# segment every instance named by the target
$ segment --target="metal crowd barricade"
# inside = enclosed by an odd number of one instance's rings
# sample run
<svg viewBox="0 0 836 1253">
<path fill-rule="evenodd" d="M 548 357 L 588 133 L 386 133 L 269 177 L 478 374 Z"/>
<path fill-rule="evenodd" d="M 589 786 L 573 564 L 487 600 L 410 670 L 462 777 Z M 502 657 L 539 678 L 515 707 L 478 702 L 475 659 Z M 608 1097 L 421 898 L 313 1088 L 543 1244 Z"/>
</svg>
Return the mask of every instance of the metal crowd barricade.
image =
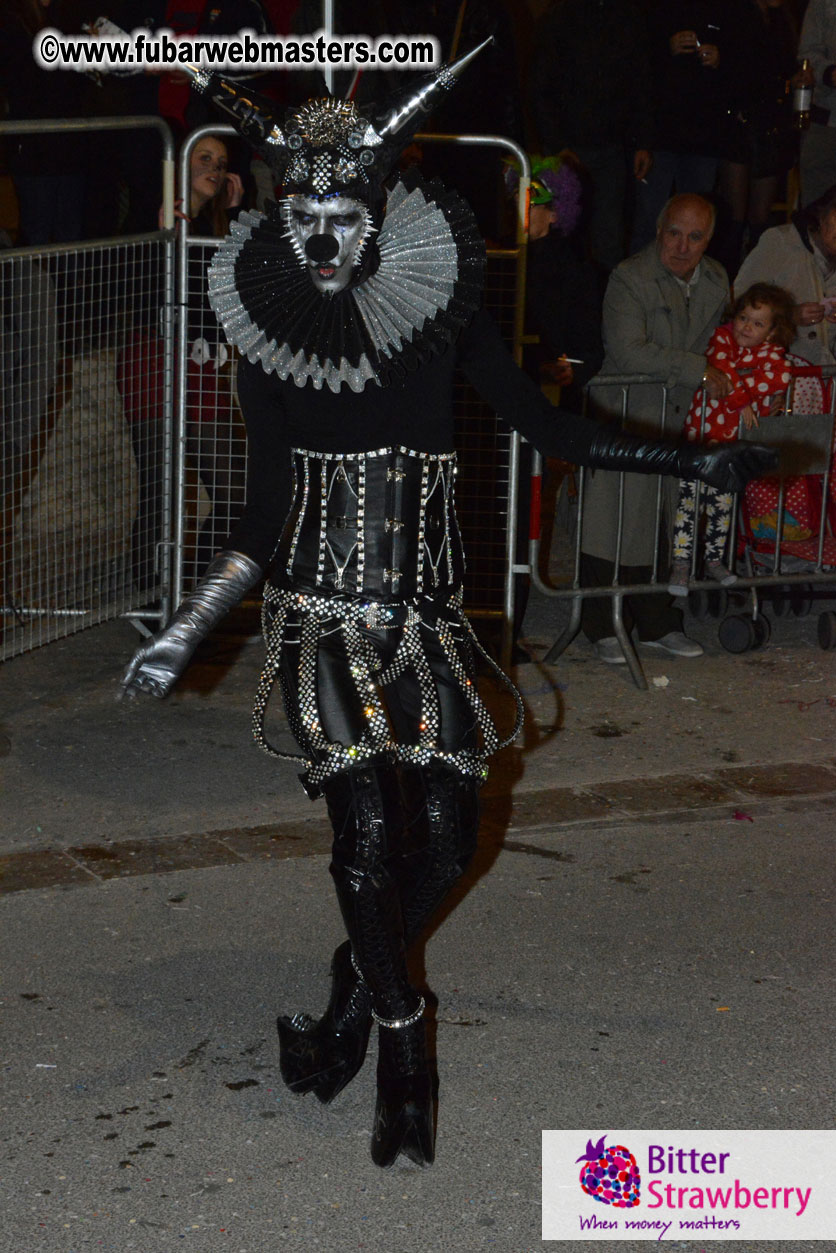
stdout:
<svg viewBox="0 0 836 1253">
<path fill-rule="evenodd" d="M 212 555 L 220 548 L 244 509 L 246 494 L 246 437 L 236 391 L 237 358 L 234 351 L 228 347 L 207 298 L 207 270 L 221 239 L 189 235 L 184 223 L 176 241 L 176 274 L 175 487 L 173 566 L 174 604 L 195 585 Z M 206 135 L 238 137 L 234 127 L 226 125 L 208 125 L 191 132 L 180 152 L 177 179 L 178 196 L 184 205 L 189 204 L 191 154 L 196 144 Z"/>
<path fill-rule="evenodd" d="M 793 410 L 794 383 L 787 389 L 784 415 L 762 419 L 759 427 L 739 436 L 778 448 L 779 456 L 775 542 L 761 542 L 747 530 L 745 512 L 738 497 L 733 506 L 729 542 L 732 560 L 739 557 L 739 570 L 733 593 L 744 592 L 752 621 L 759 620 L 764 589 L 792 589 L 800 585 L 836 588 L 836 541 L 832 538 L 836 509 L 831 481 L 836 403 L 836 368 L 824 367 L 820 374 L 831 383 L 827 412 L 804 413 Z M 604 597 L 612 600 L 613 634 L 618 638 L 636 687 L 647 689 L 647 681 L 623 620 L 623 598 L 665 592 L 669 580 L 666 566 L 660 573 L 660 548 L 669 552 L 673 518 L 666 516 L 661 478 L 657 485 L 650 581 L 639 584 L 622 583 L 619 578 L 625 530 L 625 475 L 619 472 L 617 526 L 612 545 L 615 576 L 607 586 L 581 586 L 582 537 L 586 487 L 590 471 L 580 468 L 577 473 L 577 523 L 571 551 L 562 553 L 564 567 L 571 564 L 572 572 L 566 583 L 558 586 L 544 580 L 540 571 L 541 538 L 539 525 L 533 524 L 529 540 L 529 564 L 532 581 L 543 594 L 569 603 L 568 621 L 544 659 L 553 664 L 579 633 L 584 600 Z M 819 476 L 821 497 L 815 538 L 802 547 L 786 538 L 785 487 L 790 476 Z M 586 389 L 587 408 L 594 407 L 596 392 L 609 388 L 608 407 L 612 414 L 612 389 L 620 389 L 620 417 L 623 426 L 630 415 L 630 389 L 635 386 L 658 388 L 658 421 L 655 434 L 666 436 L 669 391 L 664 381 L 643 375 L 599 375 Z M 716 581 L 696 578 L 698 540 L 694 545 L 689 589 L 693 597 L 720 592 Z M 544 459 L 535 450 L 532 461 L 533 497 L 540 500 Z M 700 484 L 696 486 L 696 515 L 699 520 Z"/>
<path fill-rule="evenodd" d="M 221 545 L 242 510 L 245 496 L 246 437 L 235 386 L 236 354 L 227 347 L 204 295 L 206 269 L 220 240 L 189 235 L 183 230 L 177 238 L 177 372 L 175 392 L 175 499 L 173 581 L 175 604 L 194 584 L 207 560 Z M 457 483 L 457 511 L 468 561 L 465 599 L 471 617 L 498 620 L 501 629 L 500 652 L 506 663 L 510 655 L 514 599 L 514 558 L 517 536 L 517 503 L 520 437 L 502 424 L 465 381 L 456 384 L 455 416 L 460 465 Z M 523 172 L 519 189 L 516 247 L 489 251 L 485 300 L 516 357 L 520 361 L 525 271 L 525 210 L 530 169 L 525 152 L 504 137 L 436 134 L 415 136 L 420 143 L 451 143 L 497 149 L 515 158 Z M 191 133 L 182 150 L 178 171 L 178 195 L 188 202 L 189 162 L 194 145 L 206 135 L 237 136 L 232 126 L 210 124 Z"/>
<path fill-rule="evenodd" d="M 162 622 L 168 617 L 170 598 L 169 544 L 171 488 L 173 225 L 173 145 L 169 128 L 155 116 L 79 120 L 0 123 L 0 135 L 157 129 L 162 139 L 161 188 L 167 231 L 42 248 L 11 248 L 0 252 L 0 433 L 3 511 L 0 541 L 1 660 L 118 616 Z"/>
</svg>

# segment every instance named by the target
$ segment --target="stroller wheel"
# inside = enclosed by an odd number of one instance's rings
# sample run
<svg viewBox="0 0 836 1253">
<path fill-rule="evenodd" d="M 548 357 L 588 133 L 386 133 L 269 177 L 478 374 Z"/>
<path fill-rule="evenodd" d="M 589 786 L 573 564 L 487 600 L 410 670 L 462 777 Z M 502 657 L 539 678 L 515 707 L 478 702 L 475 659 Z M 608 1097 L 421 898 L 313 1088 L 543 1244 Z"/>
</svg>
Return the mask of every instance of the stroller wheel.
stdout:
<svg viewBox="0 0 836 1253">
<path fill-rule="evenodd" d="M 806 617 L 811 611 L 813 603 L 813 590 L 810 584 L 801 584 L 793 587 L 790 596 L 790 605 L 793 615 L 797 617 Z"/>
<path fill-rule="evenodd" d="M 757 641 L 755 625 L 751 617 L 744 614 L 727 616 L 720 624 L 718 631 L 719 642 L 724 649 L 733 654 L 741 654 L 757 646 Z"/>
<path fill-rule="evenodd" d="M 704 621 L 709 618 L 720 619 L 724 617 L 728 610 L 729 596 L 726 588 L 716 589 L 696 589 L 690 592 L 688 598 L 688 604 L 690 612 L 697 621 Z"/>
<path fill-rule="evenodd" d="M 757 649 L 763 647 L 768 643 L 771 633 L 771 625 L 768 619 L 761 615 L 752 623 L 754 631 L 755 640 L 752 647 Z"/>
<path fill-rule="evenodd" d="M 824 650 L 831 650 L 836 649 L 836 614 L 832 611 L 825 611 L 819 614 L 817 632 L 819 645 Z"/>
<path fill-rule="evenodd" d="M 688 605 L 691 615 L 698 621 L 703 621 L 707 619 L 709 615 L 709 593 L 703 589 L 696 589 L 689 592 L 688 599 Z"/>
<path fill-rule="evenodd" d="M 780 618 L 787 617 L 791 610 L 791 598 L 793 591 L 791 585 L 776 585 L 771 589 L 772 610 L 775 616 Z"/>
</svg>

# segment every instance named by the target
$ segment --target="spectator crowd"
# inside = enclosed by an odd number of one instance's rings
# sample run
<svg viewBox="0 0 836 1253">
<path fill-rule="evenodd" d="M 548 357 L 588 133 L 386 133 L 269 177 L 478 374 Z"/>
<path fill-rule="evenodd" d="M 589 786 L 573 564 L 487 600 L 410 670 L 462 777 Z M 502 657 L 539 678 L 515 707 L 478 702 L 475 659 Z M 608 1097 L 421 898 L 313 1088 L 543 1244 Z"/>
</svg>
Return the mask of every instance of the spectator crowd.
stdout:
<svg viewBox="0 0 836 1253">
<path fill-rule="evenodd" d="M 581 404 L 580 388 L 596 373 L 651 373 L 670 387 L 667 434 L 695 437 L 695 394 L 704 389 L 715 412 L 764 414 L 785 383 L 782 370 L 768 375 L 770 392 L 753 400 L 728 362 L 758 348 L 771 361 L 789 348 L 793 359 L 819 366 L 836 365 L 836 0 L 557 0 L 549 5 L 508 0 L 335 0 L 334 33 L 436 35 L 445 62 L 492 35 L 495 40 L 465 78 L 451 114 L 437 111 L 434 129 L 505 135 L 535 154 L 528 281 L 528 330 L 540 337 L 540 355 L 532 366 L 542 381 L 562 386 L 564 403 Z M 0 90 L 7 119 L 160 115 L 179 139 L 213 119 L 181 75 L 168 73 L 98 76 L 40 70 L 29 52 L 34 35 L 49 25 L 74 34 L 104 15 L 123 30 L 168 28 L 179 34 L 312 33 L 322 24 L 317 0 L 8 0 L 0 13 Z M 135 141 L 99 132 L 90 134 L 6 136 L 1 156 L 20 205 L 16 244 L 34 246 L 156 230 L 159 206 L 159 137 L 148 131 Z M 208 141 L 205 170 L 192 170 L 192 205 L 180 207 L 195 233 L 216 236 L 239 205 L 260 207 L 275 191 L 267 165 L 238 145 Z M 413 144 L 404 158 L 460 190 L 471 203 L 487 241 L 502 244 L 514 229 L 500 161 L 482 150 Z M 597 475 L 589 491 L 595 502 L 582 539 L 587 583 L 612 582 L 618 498 L 612 475 Z M 632 529 L 625 532 L 618 560 L 622 581 L 645 582 L 653 563 L 651 483 L 646 478 L 626 487 Z M 629 608 L 644 642 L 680 656 L 695 656 L 673 601 L 644 595 Z M 199 467 L 212 461 L 203 448 L 207 409 L 205 376 L 218 370 L 216 336 L 207 334 L 203 320 L 192 345 L 190 387 L 204 399 L 189 407 L 189 444 Z M 318 72 L 261 71 L 244 78 L 279 111 L 326 89 Z M 371 104 L 398 85 L 398 71 L 342 71 L 335 74 L 334 93 Z M 603 661 L 622 661 L 605 599 L 588 600 L 584 626 Z M 683 515 L 694 525 L 694 504 L 679 492 L 680 533 L 675 555 L 670 534 L 655 537 L 665 559 L 676 557 L 675 588 L 686 587 L 691 542 L 680 526 Z M 241 496 L 240 469 L 232 457 L 201 474 L 212 503 Z M 781 289 L 768 308 L 750 298 L 717 340 L 732 297 L 762 288 Z M 710 564 L 726 579 L 727 502 L 717 516 Z M 657 403 L 637 394 L 630 419 L 640 427 Z M 757 345 L 737 325 L 744 312 L 762 328 Z M 778 338 L 773 324 L 777 305 L 787 311 Z M 670 515 L 678 511 L 674 484 Z"/>
</svg>

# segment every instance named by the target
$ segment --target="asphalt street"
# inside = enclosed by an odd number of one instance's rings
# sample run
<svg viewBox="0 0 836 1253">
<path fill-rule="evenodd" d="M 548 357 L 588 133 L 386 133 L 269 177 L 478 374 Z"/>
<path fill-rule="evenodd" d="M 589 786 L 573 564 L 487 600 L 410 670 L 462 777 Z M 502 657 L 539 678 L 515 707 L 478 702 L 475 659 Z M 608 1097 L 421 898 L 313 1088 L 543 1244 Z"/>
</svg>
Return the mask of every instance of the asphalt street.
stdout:
<svg viewBox="0 0 836 1253">
<path fill-rule="evenodd" d="M 276 1249 L 530 1253 L 543 1248 L 540 1229 L 540 1139 L 543 1128 L 583 1128 L 579 1141 L 623 1127 L 765 1129 L 833 1126 L 833 821 L 836 805 L 834 654 L 819 651 L 810 619 L 778 622 L 767 648 L 741 658 L 722 653 L 708 625 L 697 625 L 708 651 L 699 664 L 647 658 L 649 691 L 635 690 L 623 668 L 606 670 L 579 641 L 553 666 L 525 665 L 515 673 L 530 710 L 523 741 L 500 762 L 487 789 L 481 854 L 443 919 L 415 954 L 415 976 L 428 990 L 439 1082 L 437 1163 L 424 1171 L 405 1161 L 381 1172 L 367 1155 L 374 1103 L 374 1039 L 364 1070 L 330 1107 L 288 1093 L 280 1082 L 275 1013 L 320 1010 L 327 998 L 327 965 L 342 928 L 330 887 L 325 816 L 297 788 L 292 772 L 247 746 L 250 701 L 261 650 L 240 622 L 207 647 L 181 691 L 167 703 L 115 704 L 114 682 L 136 637 L 128 623 L 111 623 L 5 664 L 0 711 L 3 792 L 0 903 L 3 913 L 3 1247 L 17 1253 L 111 1250 L 264 1253 Z M 668 1248 L 795 1253 L 821 1244 L 683 1241 L 670 1234 Z M 536 657 L 554 637 L 552 606 L 540 604 L 525 624 Z M 649 1247 L 637 1242 L 598 1244 L 612 1253 Z M 503 696 L 487 681 L 486 696 L 504 717 Z"/>
</svg>

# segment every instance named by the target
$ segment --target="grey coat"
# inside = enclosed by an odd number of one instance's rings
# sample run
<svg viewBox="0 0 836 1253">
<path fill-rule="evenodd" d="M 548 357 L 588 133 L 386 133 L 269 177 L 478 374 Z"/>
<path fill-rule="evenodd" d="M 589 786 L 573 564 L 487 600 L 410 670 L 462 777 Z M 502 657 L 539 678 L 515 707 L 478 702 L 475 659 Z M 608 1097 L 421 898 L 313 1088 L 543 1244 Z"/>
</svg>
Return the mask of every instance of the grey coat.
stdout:
<svg viewBox="0 0 836 1253">
<path fill-rule="evenodd" d="M 669 388 L 664 433 L 674 439 L 680 434 L 695 391 L 700 385 L 706 366 L 705 353 L 712 331 L 719 324 L 730 294 L 725 270 L 711 258 L 702 257 L 698 282 L 692 286 L 688 307 L 681 287 L 660 262 L 655 242 L 621 263 L 611 275 L 605 296 L 603 312 L 604 361 L 600 376 L 644 374 L 660 381 L 630 386 L 627 430 L 656 437 L 660 436 L 663 387 Z M 620 560 L 623 565 L 651 565 L 653 561 L 658 476 L 627 474 L 625 478 L 624 530 Z M 619 474 L 600 470 L 587 474 L 583 528 L 583 550 L 593 556 L 614 560 L 618 512 Z M 622 409 L 623 388 L 603 386 L 592 379 L 591 401 L 596 418 L 619 422 Z M 663 479 L 662 503 L 671 519 L 677 495 L 676 481 Z"/>
</svg>

